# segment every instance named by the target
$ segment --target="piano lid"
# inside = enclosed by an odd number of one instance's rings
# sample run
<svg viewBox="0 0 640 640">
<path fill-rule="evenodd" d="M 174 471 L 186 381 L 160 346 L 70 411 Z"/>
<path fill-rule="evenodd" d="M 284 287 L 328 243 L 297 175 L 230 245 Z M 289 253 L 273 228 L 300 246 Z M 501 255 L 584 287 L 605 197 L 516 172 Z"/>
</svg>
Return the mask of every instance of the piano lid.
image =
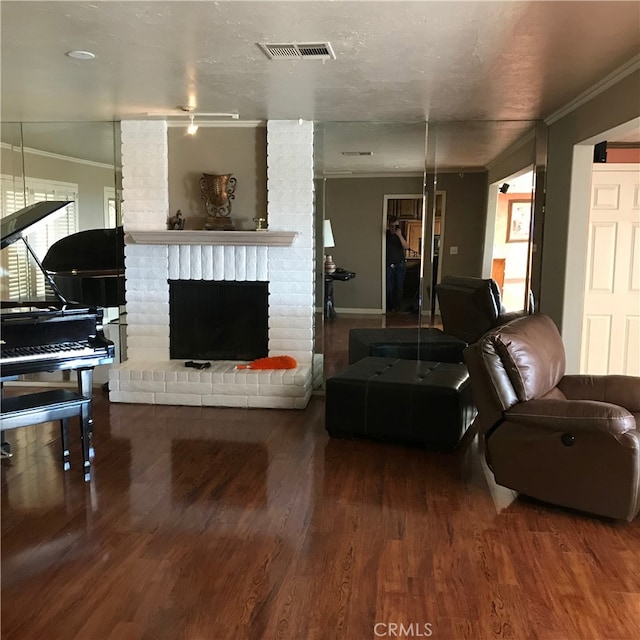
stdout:
<svg viewBox="0 0 640 640">
<path fill-rule="evenodd" d="M 0 250 L 15 242 L 21 238 L 24 231 L 52 213 L 71 203 L 71 201 L 43 201 L 32 204 L 9 215 L 0 220 Z"/>
</svg>

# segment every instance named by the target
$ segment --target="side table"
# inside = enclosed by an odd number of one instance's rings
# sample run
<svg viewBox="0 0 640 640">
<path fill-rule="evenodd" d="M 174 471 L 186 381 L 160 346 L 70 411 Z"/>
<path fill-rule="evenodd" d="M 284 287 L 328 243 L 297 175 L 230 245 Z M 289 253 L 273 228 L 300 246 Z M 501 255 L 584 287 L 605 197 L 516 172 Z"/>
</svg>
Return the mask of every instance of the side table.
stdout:
<svg viewBox="0 0 640 640">
<path fill-rule="evenodd" d="M 356 273 L 339 268 L 334 273 L 325 273 L 324 310 L 324 317 L 327 319 L 335 319 L 337 315 L 334 304 L 334 300 L 333 285 L 334 281 L 347 281 L 355 278 Z"/>
</svg>

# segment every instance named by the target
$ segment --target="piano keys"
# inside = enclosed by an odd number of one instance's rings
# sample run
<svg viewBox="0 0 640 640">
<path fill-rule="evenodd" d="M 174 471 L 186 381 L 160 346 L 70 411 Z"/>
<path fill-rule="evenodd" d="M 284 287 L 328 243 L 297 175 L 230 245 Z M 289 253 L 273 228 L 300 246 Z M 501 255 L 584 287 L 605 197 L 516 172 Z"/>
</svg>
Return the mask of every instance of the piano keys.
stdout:
<svg viewBox="0 0 640 640">
<path fill-rule="evenodd" d="M 50 307 L 43 308 L 35 306 L 25 307 L 19 306 L 3 308 L 1 314 L 0 364 L 2 377 L 20 375 L 28 373 L 88 368 L 92 368 L 98 365 L 112 363 L 114 358 L 114 344 L 104 336 L 102 322 L 104 311 L 100 308 L 90 308 L 68 304 L 64 308 Z"/>
</svg>

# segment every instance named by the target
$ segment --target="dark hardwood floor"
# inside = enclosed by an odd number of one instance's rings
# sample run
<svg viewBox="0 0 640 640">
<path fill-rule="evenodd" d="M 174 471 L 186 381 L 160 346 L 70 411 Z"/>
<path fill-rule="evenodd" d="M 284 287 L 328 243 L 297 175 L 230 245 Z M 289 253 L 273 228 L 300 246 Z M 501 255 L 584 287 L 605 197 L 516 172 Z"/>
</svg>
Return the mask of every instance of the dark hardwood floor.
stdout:
<svg viewBox="0 0 640 640">
<path fill-rule="evenodd" d="M 606 521 L 519 498 L 493 482 L 474 441 L 453 455 L 361 440 L 330 440 L 324 429 L 324 398 L 315 395 L 305 411 L 249 410 L 110 404 L 103 393 L 96 389 L 93 479 L 86 485 L 81 479 L 79 438 L 72 437 L 71 471 L 61 471 L 58 426 L 50 423 L 9 432 L 15 457 L 1 464 L 2 590 L 2 640 L 274 640 L 363 640 L 383 638 L 594 640 L 640 638 L 640 525 Z M 380 326 L 380 317 L 340 317 L 325 326 L 327 371 L 346 367 L 347 329 L 356 326 Z M 406 326 L 416 318 L 400 314 L 387 322 Z"/>
</svg>

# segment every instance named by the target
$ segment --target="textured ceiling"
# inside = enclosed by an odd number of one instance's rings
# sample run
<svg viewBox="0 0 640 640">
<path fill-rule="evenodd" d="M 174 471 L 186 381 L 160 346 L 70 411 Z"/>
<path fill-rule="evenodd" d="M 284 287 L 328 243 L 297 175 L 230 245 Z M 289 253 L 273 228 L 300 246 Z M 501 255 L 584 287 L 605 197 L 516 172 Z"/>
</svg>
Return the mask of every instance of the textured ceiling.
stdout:
<svg viewBox="0 0 640 640">
<path fill-rule="evenodd" d="M 1 115 L 3 121 L 40 121 L 113 120 L 144 117 L 148 113 L 175 112 L 177 105 L 193 104 L 198 112 L 237 112 L 241 120 L 302 119 L 323 122 L 341 121 L 413 123 L 425 120 L 532 120 L 547 117 L 640 52 L 640 2 L 481 2 L 390 1 L 201 2 L 14 2 L 3 0 L 1 4 Z M 331 42 L 336 60 L 268 60 L 256 42 L 312 42 Z M 512 130 L 497 144 L 497 127 L 488 124 L 486 139 L 451 162 L 458 165 L 484 163 L 514 135 Z M 94 51 L 96 59 L 85 63 L 63 55 L 72 48 Z"/>
</svg>

